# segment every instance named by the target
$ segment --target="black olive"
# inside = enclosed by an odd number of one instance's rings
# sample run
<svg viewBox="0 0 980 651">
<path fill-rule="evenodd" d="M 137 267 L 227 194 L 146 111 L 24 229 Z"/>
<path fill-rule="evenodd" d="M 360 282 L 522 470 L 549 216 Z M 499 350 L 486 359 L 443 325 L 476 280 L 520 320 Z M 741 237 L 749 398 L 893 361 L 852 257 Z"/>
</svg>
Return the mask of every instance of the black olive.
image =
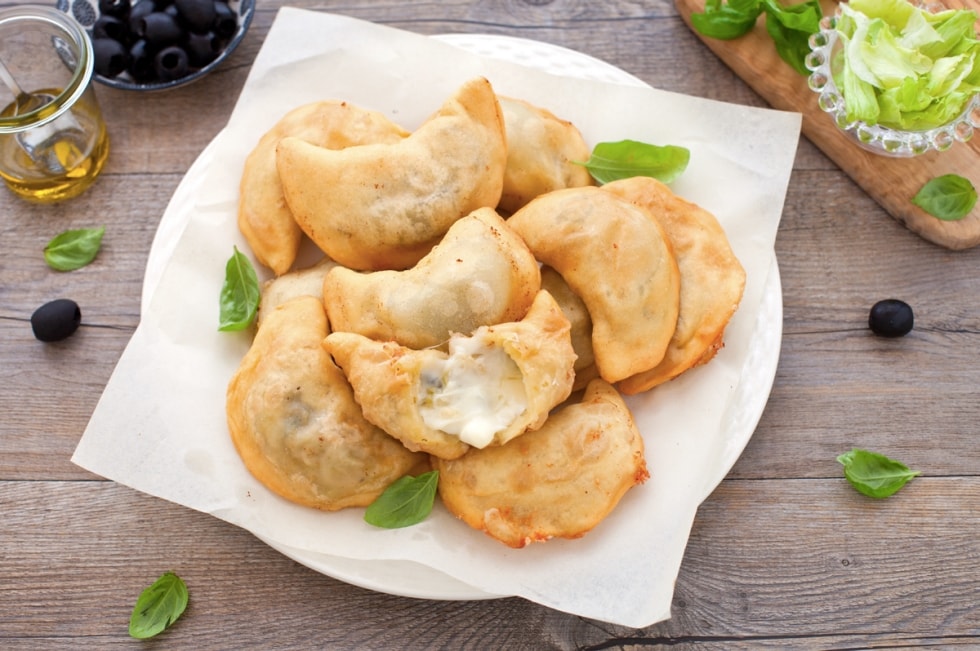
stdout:
<svg viewBox="0 0 980 651">
<path fill-rule="evenodd" d="M 156 10 L 152 0 L 138 0 L 131 6 L 129 17 L 129 27 L 134 39 L 143 36 L 143 18 Z"/>
<path fill-rule="evenodd" d="M 215 4 L 214 0 L 175 0 L 175 5 L 177 9 L 179 16 L 190 32 L 202 34 L 208 32 L 211 28 L 215 20 L 216 14 Z"/>
<path fill-rule="evenodd" d="M 129 66 L 127 70 L 136 82 L 143 83 L 151 81 L 155 79 L 155 67 L 153 54 L 147 47 L 145 39 L 140 39 L 131 46 L 129 52 Z"/>
<path fill-rule="evenodd" d="M 130 0 L 99 0 L 99 11 L 101 16 L 111 16 L 123 20 L 128 19 L 129 12 L 131 8 L 131 4 Z"/>
<path fill-rule="evenodd" d="M 162 81 L 168 81 L 180 78 L 186 75 L 188 70 L 188 55 L 184 50 L 176 46 L 170 46 L 158 52 L 154 60 L 155 68 L 158 78 Z"/>
<path fill-rule="evenodd" d="M 92 39 L 94 62 L 94 70 L 98 75 L 109 78 L 115 77 L 129 66 L 129 55 L 125 47 L 118 40 L 103 37 Z"/>
<path fill-rule="evenodd" d="M 869 316 L 869 327 L 875 335 L 886 337 L 900 337 L 909 333 L 913 329 L 914 318 L 912 308 L 906 303 L 897 299 L 886 299 L 873 304 Z"/>
<path fill-rule="evenodd" d="M 81 323 L 81 314 L 79 306 L 73 301 L 69 299 L 57 299 L 39 307 L 33 314 L 31 318 L 31 324 L 34 335 L 38 340 L 45 342 L 51 342 L 63 340 L 73 334 Z"/>
<path fill-rule="evenodd" d="M 229 38 L 237 32 L 238 28 L 238 16 L 226 3 L 220 0 L 214 1 L 215 19 L 213 27 L 215 34 L 223 38 Z"/>
<path fill-rule="evenodd" d="M 142 17 L 142 35 L 151 47 L 160 48 L 177 43 L 182 37 L 184 32 L 173 16 L 163 12 L 154 12 Z"/>
<path fill-rule="evenodd" d="M 101 15 L 96 21 L 92 29 L 92 35 L 93 39 L 100 38 L 110 38 L 125 44 L 129 38 L 129 30 L 128 25 L 118 18 L 110 15 Z"/>
<path fill-rule="evenodd" d="M 197 68 L 203 67 L 215 60 L 222 50 L 222 44 L 212 32 L 205 34 L 190 33 L 185 44 L 185 49 L 189 58 L 190 65 Z"/>
</svg>

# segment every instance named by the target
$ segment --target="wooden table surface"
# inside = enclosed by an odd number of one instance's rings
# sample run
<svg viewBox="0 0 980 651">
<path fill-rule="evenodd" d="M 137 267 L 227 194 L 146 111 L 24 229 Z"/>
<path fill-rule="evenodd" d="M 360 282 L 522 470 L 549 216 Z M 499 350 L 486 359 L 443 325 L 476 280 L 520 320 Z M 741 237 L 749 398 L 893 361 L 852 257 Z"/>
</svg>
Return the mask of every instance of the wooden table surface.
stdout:
<svg viewBox="0 0 980 651">
<path fill-rule="evenodd" d="M 98 87 L 113 146 L 104 175 L 87 194 L 60 206 L 36 207 L 0 191 L 0 569 L 0 649 L 115 649 L 141 646 L 126 633 L 129 615 L 139 591 L 167 569 L 182 575 L 191 590 L 191 605 L 180 622 L 145 648 L 166 649 L 751 649 L 980 648 L 980 249 L 951 252 L 921 240 L 884 212 L 807 140 L 800 142 L 776 245 L 784 296 L 784 329 L 780 362 L 768 406 L 743 456 L 698 512 L 676 586 L 671 619 L 639 631 L 567 615 L 516 598 L 467 602 L 427 601 L 376 593 L 323 576 L 279 554 L 242 529 L 102 479 L 74 466 L 69 459 L 136 324 L 145 263 L 159 219 L 186 170 L 225 123 L 280 4 L 261 0 L 251 29 L 240 49 L 214 75 L 181 90 L 145 96 Z M 525 37 L 571 48 L 605 60 L 662 89 L 746 105 L 766 105 L 687 30 L 670 0 L 493 0 L 298 2 L 297 4 L 427 34 L 470 32 Z M 872 501 L 847 485 L 836 456 L 854 447 L 874 449 L 924 473 L 892 498 Z M 42 248 L 57 232 L 99 223 L 111 233 L 94 263 L 73 273 L 55 273 L 44 264 Z M 84 311 L 82 329 L 63 343 L 43 344 L 33 338 L 28 318 L 39 305 L 58 297 L 73 297 Z M 904 299 L 915 308 L 916 327 L 907 337 L 891 340 L 873 337 L 866 326 L 871 304 L 889 296 Z"/>
</svg>

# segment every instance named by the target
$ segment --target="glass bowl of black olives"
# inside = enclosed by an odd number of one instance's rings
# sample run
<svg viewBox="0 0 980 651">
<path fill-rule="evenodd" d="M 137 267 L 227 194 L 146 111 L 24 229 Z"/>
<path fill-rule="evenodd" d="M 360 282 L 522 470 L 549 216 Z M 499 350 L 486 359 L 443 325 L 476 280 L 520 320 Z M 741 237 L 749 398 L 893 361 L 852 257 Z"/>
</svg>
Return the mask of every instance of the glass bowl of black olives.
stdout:
<svg viewBox="0 0 980 651">
<path fill-rule="evenodd" d="M 58 9 L 74 17 L 85 28 L 92 40 L 94 53 L 94 77 L 99 83 L 119 89 L 148 91 L 170 89 L 190 83 L 206 75 L 227 58 L 243 39 L 252 20 L 255 0 L 57 0 Z"/>
</svg>

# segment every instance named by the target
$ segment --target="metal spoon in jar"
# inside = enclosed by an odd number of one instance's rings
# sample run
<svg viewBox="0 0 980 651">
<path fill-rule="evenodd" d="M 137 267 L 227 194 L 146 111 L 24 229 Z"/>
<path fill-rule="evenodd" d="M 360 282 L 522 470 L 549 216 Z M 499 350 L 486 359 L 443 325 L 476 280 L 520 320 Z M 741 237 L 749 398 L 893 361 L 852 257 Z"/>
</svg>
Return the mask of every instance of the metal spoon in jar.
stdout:
<svg viewBox="0 0 980 651">
<path fill-rule="evenodd" d="M 29 94 L 22 89 L 11 74 L 2 60 L 0 58 L 0 80 L 4 83 L 14 96 L 14 116 L 32 111 L 42 107 L 49 101 L 45 96 L 40 96 Z"/>
</svg>

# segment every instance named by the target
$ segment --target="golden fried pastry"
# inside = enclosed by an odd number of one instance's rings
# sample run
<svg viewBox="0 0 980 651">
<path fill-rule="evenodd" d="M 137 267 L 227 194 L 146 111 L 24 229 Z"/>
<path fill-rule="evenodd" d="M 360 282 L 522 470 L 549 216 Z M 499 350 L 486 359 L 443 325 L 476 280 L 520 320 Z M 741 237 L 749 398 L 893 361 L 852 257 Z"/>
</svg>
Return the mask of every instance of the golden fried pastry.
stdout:
<svg viewBox="0 0 980 651">
<path fill-rule="evenodd" d="M 523 241 L 492 208 L 481 208 L 454 223 L 441 242 L 414 267 L 404 271 L 357 272 L 338 265 L 325 276 L 323 293 L 331 330 L 356 333 L 378 340 L 393 340 L 406 347 L 418 349 L 444 344 L 452 333 L 470 333 L 480 326 L 519 320 L 525 315 L 540 287 L 540 267 Z"/>
<path fill-rule="evenodd" d="M 506 160 L 505 132 L 499 105 L 490 83 L 481 77 L 465 84 L 410 136 L 394 144 L 365 145 L 336 151 L 316 146 L 297 138 L 282 138 L 277 149 L 277 166 L 287 202 L 297 223 L 328 256 L 347 267 L 360 270 L 405 269 L 414 265 L 437 243 L 455 221 L 480 207 L 496 207 L 500 197 Z"/>
<path fill-rule="evenodd" d="M 592 348 L 592 323 L 587 308 L 581 298 L 574 293 L 557 271 L 544 265 L 541 269 L 541 287 L 553 296 L 570 322 L 571 343 L 576 354 L 576 360 L 574 366 L 575 376 L 573 391 L 583 389 L 590 381 L 598 376 Z"/>
<path fill-rule="evenodd" d="M 648 211 L 597 187 L 587 186 L 554 191 L 533 200 L 509 219 L 508 224 L 521 235 L 537 259 L 556 270 L 587 307 L 593 324 L 592 347 L 600 377 L 613 383 L 656 366 L 663 358 L 677 322 L 680 283 L 678 267 L 671 246 L 663 229 Z"/>
<path fill-rule="evenodd" d="M 364 419 L 343 374 L 320 345 L 327 332 L 325 311 L 318 299 L 304 295 L 287 302 L 268 313 L 251 346 L 228 385 L 226 406 L 227 418 L 232 440 L 248 470 L 264 485 L 287 500 L 329 511 L 370 504 L 391 482 L 427 464 L 426 456 L 414 453 Z"/>
<path fill-rule="evenodd" d="M 520 99 L 498 96 L 503 114 L 507 137 L 507 162 L 499 210 L 512 214 L 533 198 L 556 189 L 592 185 L 593 181 L 589 171 L 580 163 L 589 159 L 591 153 L 580 132 L 571 122 L 559 118 L 549 111 Z"/>
<path fill-rule="evenodd" d="M 313 296 L 322 301 L 324 278 L 330 269 L 338 265 L 328 258 L 324 257 L 316 264 L 307 268 L 290 271 L 280 276 L 272 278 L 263 283 L 261 291 L 261 298 L 257 315 L 257 323 L 260 328 L 265 314 L 271 312 L 278 306 L 293 298 L 300 296 Z"/>
<path fill-rule="evenodd" d="M 600 378 L 589 383 L 580 403 L 567 406 L 550 417 L 541 428 L 502 446 L 470 451 L 457 460 L 432 459 L 433 466 L 440 472 L 438 492 L 447 509 L 469 525 L 514 548 L 520 548 L 531 542 L 543 542 L 555 537 L 578 538 L 590 531 L 613 510 L 627 491 L 649 478 L 644 455 L 644 444 L 629 409 L 615 389 Z"/>
<path fill-rule="evenodd" d="M 548 292 L 540 291 L 523 320 L 479 328 L 470 335 L 455 334 L 450 338 L 448 353 L 436 349 L 413 350 L 390 341 L 379 342 L 354 333 L 335 332 L 326 337 L 323 345 L 345 372 L 366 418 L 413 450 L 423 451 L 442 458 L 457 458 L 471 448 L 504 443 L 544 424 L 550 410 L 567 398 L 572 388 L 574 356 L 569 334 L 569 322 Z"/>
<path fill-rule="evenodd" d="M 361 144 L 396 142 L 408 136 L 408 132 L 379 113 L 357 107 L 342 101 L 322 101 L 303 105 L 287 113 L 262 137 L 246 159 L 240 186 L 240 198 L 238 210 L 238 226 L 258 260 L 278 275 L 284 274 L 292 267 L 301 243 L 302 231 L 290 212 L 285 200 L 276 165 L 276 147 L 283 137 L 295 137 L 319 147 L 338 149 Z"/>
<path fill-rule="evenodd" d="M 681 274 L 679 315 L 677 325 L 663 360 L 655 367 L 623 380 L 617 385 L 624 393 L 633 394 L 647 390 L 671 379 L 692 367 L 710 360 L 722 344 L 724 330 L 740 303 L 746 279 L 745 271 L 733 252 L 723 229 L 714 216 L 706 210 L 677 196 L 663 182 L 647 177 L 634 177 L 605 184 L 602 188 L 650 211 L 664 227 L 673 246 Z"/>
</svg>

